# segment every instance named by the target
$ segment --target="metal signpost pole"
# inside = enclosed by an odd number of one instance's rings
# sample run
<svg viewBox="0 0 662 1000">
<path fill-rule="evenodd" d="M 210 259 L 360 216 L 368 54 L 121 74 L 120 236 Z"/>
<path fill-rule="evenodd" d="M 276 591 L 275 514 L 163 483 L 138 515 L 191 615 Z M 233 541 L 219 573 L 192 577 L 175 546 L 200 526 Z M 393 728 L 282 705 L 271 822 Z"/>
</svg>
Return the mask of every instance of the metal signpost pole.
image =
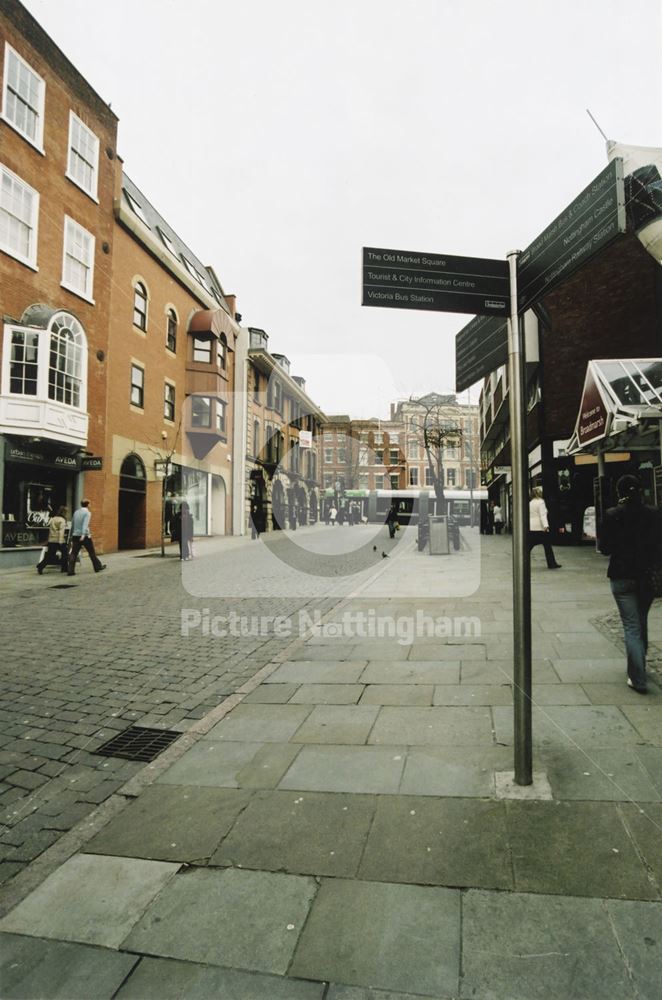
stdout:
<svg viewBox="0 0 662 1000">
<path fill-rule="evenodd" d="M 528 487 L 528 454 L 526 444 L 526 412 L 523 337 L 523 324 L 519 321 L 517 295 L 517 270 L 518 250 L 507 254 L 510 274 L 510 317 L 508 327 L 508 362 L 510 405 L 511 452 L 513 503 L 513 606 L 514 628 L 514 776 L 517 785 L 532 785 L 531 648 L 531 617 L 530 554 L 528 544 L 529 520 Z"/>
</svg>

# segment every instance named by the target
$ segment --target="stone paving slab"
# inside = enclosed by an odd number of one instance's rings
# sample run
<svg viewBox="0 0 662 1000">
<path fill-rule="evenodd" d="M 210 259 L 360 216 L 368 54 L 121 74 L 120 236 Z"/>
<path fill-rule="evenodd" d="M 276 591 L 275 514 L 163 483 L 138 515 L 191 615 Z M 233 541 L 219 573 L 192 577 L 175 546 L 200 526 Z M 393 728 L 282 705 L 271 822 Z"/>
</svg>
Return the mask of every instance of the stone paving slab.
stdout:
<svg viewBox="0 0 662 1000">
<path fill-rule="evenodd" d="M 290 704 L 337 705 L 356 705 L 362 696 L 365 689 L 363 685 L 351 684 L 344 685 L 340 684 L 302 684 L 290 698 Z M 267 691 L 272 689 L 272 685 L 263 685 Z"/>
<path fill-rule="evenodd" d="M 475 890 L 463 895 L 463 972 L 461 996 L 468 998 L 475 996 L 483 1000 L 602 1000 L 608 997 L 629 1000 L 645 996 L 638 992 L 639 982 L 632 982 L 617 939 L 613 931 L 612 912 L 625 904 L 609 904 L 609 911 L 601 900 Z M 640 933 L 647 933 L 643 926 L 651 912 L 651 904 L 634 904 L 637 908 L 633 921 Z M 654 1000 L 654 993 L 647 1000 Z"/>
<path fill-rule="evenodd" d="M 414 661 L 433 661 L 437 662 L 456 661 L 484 661 L 486 657 L 486 647 L 484 642 L 478 641 L 474 643 L 454 644 L 435 644 L 414 642 L 410 648 L 409 660 Z"/>
<path fill-rule="evenodd" d="M 224 866 L 351 878 L 356 874 L 375 809 L 377 799 L 368 796 L 276 791 L 258 794 L 239 818 L 210 860 L 211 866 Z"/>
<path fill-rule="evenodd" d="M 492 745 L 492 723 L 489 709 L 474 707 L 448 707 L 425 708 L 384 706 L 380 711 L 369 738 L 369 744 L 420 745 L 432 744 L 450 746 Z"/>
<path fill-rule="evenodd" d="M 459 685 L 439 685 L 434 688 L 433 706 L 471 706 L 512 705 L 512 688 L 509 684 L 495 685 L 480 685 L 463 684 Z"/>
<path fill-rule="evenodd" d="M 644 741 L 658 747 L 662 747 L 662 705 L 651 705 L 647 700 L 645 704 L 629 704 L 622 707 L 622 712 L 629 721 L 633 725 Z"/>
<path fill-rule="evenodd" d="M 293 683 L 297 684 L 314 683 L 324 683 L 353 684 L 357 682 L 367 664 L 367 660 L 355 661 L 328 660 L 314 661 L 309 660 L 285 662 L 279 667 L 266 679 L 265 684 Z"/>
<path fill-rule="evenodd" d="M 623 820 L 658 887 L 658 896 L 662 899 L 662 806 L 661 802 L 653 803 L 631 803 L 623 804 L 620 809 Z"/>
<path fill-rule="evenodd" d="M 637 758 L 645 768 L 650 779 L 657 790 L 661 799 L 662 797 L 662 748 L 653 747 L 637 746 L 636 751 Z"/>
<path fill-rule="evenodd" d="M 629 746 L 642 742 L 642 738 L 617 706 L 550 706 L 532 709 L 533 743 L 540 746 L 572 744 L 588 748 L 592 747 L 613 748 Z M 498 706 L 492 709 L 498 743 L 513 744 L 513 710 Z"/>
<path fill-rule="evenodd" d="M 539 706 L 556 705 L 567 705 L 592 704 L 582 685 L 551 683 L 552 684 L 534 683 L 532 687 L 532 703 Z"/>
<path fill-rule="evenodd" d="M 401 794 L 459 797 L 493 797 L 495 793 L 495 772 L 503 770 L 512 765 L 512 751 L 508 748 L 492 746 L 479 748 L 469 747 L 416 747 L 408 750 L 400 790 Z"/>
<path fill-rule="evenodd" d="M 426 706 L 431 706 L 434 689 L 433 685 L 411 684 L 371 684 L 365 687 L 360 704 L 405 706 L 403 705 Z"/>
<path fill-rule="evenodd" d="M 146 911 L 123 943 L 125 949 L 161 956 L 261 972 L 285 974 L 318 887 L 313 878 L 276 873 L 242 871 L 235 869 L 218 870 L 196 869 L 177 875 Z"/>
<path fill-rule="evenodd" d="M 202 739 L 187 751 L 157 779 L 157 784 L 190 785 L 237 788 L 239 772 L 252 762 L 265 744 L 256 742 L 224 741 Z"/>
<path fill-rule="evenodd" d="M 659 1000 L 660 992 L 660 971 L 662 967 L 662 907 L 658 904 L 649 904 L 637 902 L 607 900 L 605 905 L 619 947 L 624 955 L 635 989 L 636 1000 Z"/>
<path fill-rule="evenodd" d="M 354 655 L 358 644 L 344 643 L 337 640 L 333 645 L 324 645 L 306 644 L 292 651 L 289 658 L 293 663 L 302 661 L 309 662 L 335 662 L 340 663 L 350 661 L 358 661 L 368 659 L 367 655 Z"/>
<path fill-rule="evenodd" d="M 492 800 L 470 799 L 437 799 L 403 796 L 380 797 L 359 870 L 359 877 L 366 880 L 460 887 L 465 886 L 513 890 L 514 882 L 509 848 L 504 803 Z"/>
<path fill-rule="evenodd" d="M 624 825 L 616 804 L 607 802 L 525 802 L 507 801 L 508 828 L 515 873 L 515 884 L 518 891 L 594 897 L 650 900 L 659 898 L 659 890 L 650 880 L 645 867 Z"/>
<path fill-rule="evenodd" d="M 461 669 L 461 684 L 478 684 L 499 685 L 513 683 L 514 675 L 514 659 L 511 655 L 510 659 L 488 661 L 484 663 L 472 662 L 462 662 Z M 548 659 L 538 660 L 534 659 L 532 663 L 532 678 L 534 684 L 559 684 L 559 678 Z"/>
<path fill-rule="evenodd" d="M 292 742 L 305 743 L 343 745 L 358 744 L 365 744 L 380 710 L 379 706 L 363 705 L 324 705 L 316 705 L 303 723 L 292 737 Z"/>
<path fill-rule="evenodd" d="M 324 983 L 315 983 L 270 975 L 248 972 L 168 959 L 156 959 L 147 957 L 142 959 L 118 994 L 116 1000 L 322 1000 L 326 987 Z"/>
<path fill-rule="evenodd" d="M 660 789 L 656 787 L 639 756 L 639 748 L 592 749 L 587 752 L 569 745 L 562 747 L 549 747 L 541 749 L 538 760 L 541 768 L 546 773 L 553 791 L 554 798 L 560 800 L 587 800 L 651 802 L 660 800 Z"/>
<path fill-rule="evenodd" d="M 457 995 L 460 959 L 460 892 L 430 887 L 324 879 L 296 949 L 290 972 L 296 976 L 388 990 L 405 991 L 435 997 Z"/>
<path fill-rule="evenodd" d="M 300 685 L 293 683 L 287 683 L 263 684 L 244 697 L 244 703 L 287 703 L 299 689 Z"/>
<path fill-rule="evenodd" d="M 209 858 L 250 800 L 250 794 L 243 790 L 171 785 L 153 785 L 143 789 L 142 794 L 86 844 L 86 852 L 184 863 Z"/>
<path fill-rule="evenodd" d="M 178 869 L 179 864 L 82 854 L 76 854 L 55 871 L 6 916 L 0 920 L 0 931 L 118 948 L 140 915 L 170 880 Z"/>
<path fill-rule="evenodd" d="M 563 683 L 591 684 L 596 683 L 625 683 L 626 677 L 626 664 L 625 657 L 614 657 L 573 659 L 553 657 L 553 666 Z"/>
<path fill-rule="evenodd" d="M 373 794 L 397 793 L 405 760 L 405 750 L 401 747 L 352 746 L 346 747 L 304 745 L 296 759 L 279 784 L 279 788 L 306 791 L 346 792 Z"/>
<path fill-rule="evenodd" d="M 420 1000 L 420 993 L 416 997 L 412 994 L 399 992 L 376 990 L 368 988 L 345 986 L 330 984 L 325 1000 Z M 449 996 L 444 997 L 438 996 L 431 999 L 434 1000 L 451 1000 Z"/>
<path fill-rule="evenodd" d="M 640 697 L 628 687 L 624 680 L 625 674 L 623 673 L 618 683 L 583 683 L 582 687 L 590 703 L 600 705 L 636 706 Z M 646 705 L 662 705 L 662 689 L 653 681 L 649 677 L 648 684 L 648 693 L 646 697 Z"/>
<path fill-rule="evenodd" d="M 459 680 L 460 666 L 459 660 L 450 662 L 436 663 L 412 660 L 405 662 L 383 663 L 369 663 L 360 676 L 361 683 L 368 684 L 399 684 L 408 685 L 421 684 L 425 685 L 444 684 L 457 684 Z"/>
<path fill-rule="evenodd" d="M 0 936 L 0 981 L 3 1000 L 25 1000 L 30 997 L 45 1000 L 90 1000 L 92 994 L 96 1000 L 110 1000 L 138 961 L 138 957 L 91 946 L 3 933 Z"/>
<path fill-rule="evenodd" d="M 277 742 L 287 742 L 299 728 L 313 709 L 310 705 L 275 704 L 240 704 L 225 718 L 211 729 L 207 736 L 209 740 Z"/>
</svg>

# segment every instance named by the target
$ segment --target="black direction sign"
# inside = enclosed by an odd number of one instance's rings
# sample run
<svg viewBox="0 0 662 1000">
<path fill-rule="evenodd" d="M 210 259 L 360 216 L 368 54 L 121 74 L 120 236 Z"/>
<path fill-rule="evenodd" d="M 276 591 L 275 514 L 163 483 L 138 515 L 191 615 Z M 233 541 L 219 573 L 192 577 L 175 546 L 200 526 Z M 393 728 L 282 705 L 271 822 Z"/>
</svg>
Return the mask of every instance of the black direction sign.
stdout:
<svg viewBox="0 0 662 1000">
<path fill-rule="evenodd" d="M 518 309 L 520 314 L 542 295 L 578 269 L 590 258 L 625 230 L 626 226 L 622 159 L 614 159 L 519 257 L 517 263 Z"/>
<path fill-rule="evenodd" d="M 477 316 L 464 327 L 456 336 L 456 392 L 462 392 L 483 377 L 508 361 L 507 320 L 494 317 Z"/>
<path fill-rule="evenodd" d="M 418 309 L 506 317 L 509 313 L 509 284 L 507 261 L 426 253 L 419 253 L 373 248 L 363 248 L 363 305 L 380 307 Z"/>
</svg>

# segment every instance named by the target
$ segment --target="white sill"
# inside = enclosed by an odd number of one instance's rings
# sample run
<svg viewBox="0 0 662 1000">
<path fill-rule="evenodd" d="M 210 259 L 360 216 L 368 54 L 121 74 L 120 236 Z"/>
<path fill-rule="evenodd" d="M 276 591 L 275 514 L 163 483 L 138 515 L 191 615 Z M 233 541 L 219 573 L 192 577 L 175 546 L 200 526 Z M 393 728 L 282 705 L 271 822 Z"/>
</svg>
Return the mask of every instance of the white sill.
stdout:
<svg viewBox="0 0 662 1000">
<path fill-rule="evenodd" d="M 144 407 L 138 407 L 137 405 L 130 403 L 129 406 L 130 406 L 130 410 L 135 413 L 140 415 L 144 415 Z"/>
<path fill-rule="evenodd" d="M 98 205 L 100 203 L 98 198 L 96 194 L 97 193 L 93 194 L 82 186 L 78 180 L 71 175 L 66 171 L 64 176 L 82 192 L 90 198 L 94 202 Z"/>
<path fill-rule="evenodd" d="M 148 336 L 147 335 L 147 331 L 138 326 L 134 323 L 133 326 L 133 331 L 144 337 Z"/>
<path fill-rule="evenodd" d="M 35 272 L 39 272 L 39 269 L 35 263 L 14 253 L 11 249 L 0 245 L 0 251 L 1 251 Z"/>
<path fill-rule="evenodd" d="M 89 303 L 95 306 L 95 300 L 79 290 L 69 285 L 62 281 L 61 283 L 61 287 L 80 298 Z"/>
<path fill-rule="evenodd" d="M 44 146 L 38 144 L 16 126 L 14 122 L 3 113 L 0 113 L 0 118 L 34 149 L 43 156 L 46 156 Z"/>
</svg>

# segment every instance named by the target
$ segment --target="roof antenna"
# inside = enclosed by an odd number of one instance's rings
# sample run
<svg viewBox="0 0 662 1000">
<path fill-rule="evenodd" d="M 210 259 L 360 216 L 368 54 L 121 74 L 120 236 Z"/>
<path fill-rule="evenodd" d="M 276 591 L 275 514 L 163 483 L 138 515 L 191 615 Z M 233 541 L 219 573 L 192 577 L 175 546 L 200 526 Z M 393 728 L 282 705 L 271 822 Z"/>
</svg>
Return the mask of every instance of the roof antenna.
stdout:
<svg viewBox="0 0 662 1000">
<path fill-rule="evenodd" d="M 586 111 L 589 116 L 604 139 L 608 143 L 609 141 L 603 130 L 602 130 L 597 121 L 589 109 L 587 107 Z"/>
</svg>

